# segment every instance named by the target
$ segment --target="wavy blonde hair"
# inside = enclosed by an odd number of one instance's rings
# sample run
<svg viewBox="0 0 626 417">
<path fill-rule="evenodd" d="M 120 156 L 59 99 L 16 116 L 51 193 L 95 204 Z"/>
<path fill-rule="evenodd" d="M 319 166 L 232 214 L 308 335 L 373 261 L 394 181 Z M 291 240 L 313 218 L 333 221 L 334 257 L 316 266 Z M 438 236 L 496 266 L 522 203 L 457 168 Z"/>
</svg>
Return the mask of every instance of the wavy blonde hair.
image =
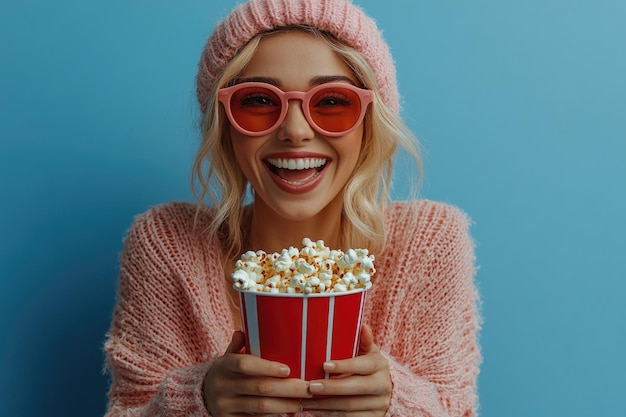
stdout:
<svg viewBox="0 0 626 417">
<path fill-rule="evenodd" d="M 219 238 L 226 253 L 231 258 L 238 257 L 243 249 L 245 236 L 243 230 L 245 218 L 244 209 L 248 184 L 237 164 L 228 132 L 229 125 L 223 108 L 217 100 L 217 90 L 233 83 L 243 71 L 254 55 L 261 39 L 274 33 L 292 30 L 304 30 L 324 40 L 349 66 L 363 85 L 375 92 L 375 98 L 364 119 L 364 138 L 355 170 L 343 190 L 343 200 L 341 242 L 343 248 L 356 247 L 367 248 L 373 253 L 381 253 L 385 247 L 384 214 L 385 206 L 389 200 L 393 169 L 393 158 L 399 145 L 413 157 L 421 176 L 422 167 L 418 140 L 398 115 L 393 112 L 384 104 L 377 88 L 375 75 L 363 56 L 331 35 L 308 26 L 294 25 L 259 34 L 250 40 L 237 54 L 213 84 L 206 110 L 201 121 L 202 141 L 193 165 L 192 191 L 198 202 L 198 213 L 205 208 L 205 199 L 209 198 L 212 208 L 212 220 L 209 227 L 211 235 Z"/>
</svg>

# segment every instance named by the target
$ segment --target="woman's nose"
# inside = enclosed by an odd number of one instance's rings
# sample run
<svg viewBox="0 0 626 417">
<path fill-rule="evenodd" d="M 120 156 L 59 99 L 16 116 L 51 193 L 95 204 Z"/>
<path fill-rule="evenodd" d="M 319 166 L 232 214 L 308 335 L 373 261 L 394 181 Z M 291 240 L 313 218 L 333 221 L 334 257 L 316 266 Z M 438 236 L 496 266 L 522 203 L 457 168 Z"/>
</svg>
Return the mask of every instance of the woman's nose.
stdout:
<svg viewBox="0 0 626 417">
<path fill-rule="evenodd" d="M 290 100 L 288 103 L 288 109 L 284 120 L 278 129 L 278 136 L 280 140 L 286 140 L 296 143 L 313 139 L 315 132 L 311 125 L 308 122 L 303 112 L 301 100 Z"/>
</svg>

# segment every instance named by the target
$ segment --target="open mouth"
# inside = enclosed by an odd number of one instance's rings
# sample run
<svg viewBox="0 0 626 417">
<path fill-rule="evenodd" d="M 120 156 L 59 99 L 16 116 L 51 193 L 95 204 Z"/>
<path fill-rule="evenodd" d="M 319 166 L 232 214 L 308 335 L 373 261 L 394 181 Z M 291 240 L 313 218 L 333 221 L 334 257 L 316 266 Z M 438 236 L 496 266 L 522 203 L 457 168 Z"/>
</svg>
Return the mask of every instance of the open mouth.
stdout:
<svg viewBox="0 0 626 417">
<path fill-rule="evenodd" d="M 308 183 L 320 175 L 326 166 L 328 161 L 326 158 L 266 158 L 265 162 L 271 172 L 285 182 L 294 186 L 299 186 Z"/>
</svg>

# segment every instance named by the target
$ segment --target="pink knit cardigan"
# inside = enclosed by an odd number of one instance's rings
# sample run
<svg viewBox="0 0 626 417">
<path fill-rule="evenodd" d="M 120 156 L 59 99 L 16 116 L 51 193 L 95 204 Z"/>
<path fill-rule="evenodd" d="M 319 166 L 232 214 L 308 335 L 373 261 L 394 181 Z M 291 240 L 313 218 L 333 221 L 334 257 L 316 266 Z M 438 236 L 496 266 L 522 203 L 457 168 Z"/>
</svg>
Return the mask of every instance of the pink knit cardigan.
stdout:
<svg viewBox="0 0 626 417">
<path fill-rule="evenodd" d="M 112 377 L 107 416 L 208 416 L 202 397 L 203 380 L 213 361 L 225 351 L 234 329 L 218 242 L 207 239 L 205 232 L 209 214 L 200 217 L 194 229 L 195 206 L 185 203 L 170 203 L 154 208 L 138 217 L 128 233 L 122 255 L 117 302 L 105 344 L 106 366 Z M 375 340 L 389 361 L 393 386 L 391 405 L 386 416 L 421 417 L 468 417 L 476 415 L 478 367 L 481 359 L 477 339 L 480 323 L 477 292 L 473 280 L 475 275 L 473 244 L 468 232 L 468 218 L 456 208 L 440 203 L 421 201 L 413 203 L 393 203 L 386 211 L 387 246 L 384 252 L 376 256 L 377 273 L 373 278 L 373 286 L 368 295 L 365 320 L 372 328 Z"/>
</svg>

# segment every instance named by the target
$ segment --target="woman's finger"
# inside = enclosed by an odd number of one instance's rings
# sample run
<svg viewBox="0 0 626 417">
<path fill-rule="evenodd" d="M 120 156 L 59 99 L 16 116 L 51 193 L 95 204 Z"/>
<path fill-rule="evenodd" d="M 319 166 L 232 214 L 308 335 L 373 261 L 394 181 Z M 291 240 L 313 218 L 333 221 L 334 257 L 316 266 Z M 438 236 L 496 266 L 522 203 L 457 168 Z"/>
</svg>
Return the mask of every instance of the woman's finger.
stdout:
<svg viewBox="0 0 626 417">
<path fill-rule="evenodd" d="M 366 395 L 387 395 L 391 393 L 392 386 L 390 379 L 386 374 L 381 373 L 367 377 L 358 375 L 350 376 L 344 378 L 313 381 L 309 382 L 309 391 L 314 395 L 318 395 L 323 396 L 327 395 L 336 396 L 346 396 L 355 395 L 359 396 Z"/>
<path fill-rule="evenodd" d="M 296 413 L 301 410 L 300 399 L 293 399 L 266 397 L 242 396 L 244 397 L 226 398 L 221 404 L 233 414 L 246 413 L 257 415 L 274 414 Z"/>
<path fill-rule="evenodd" d="M 225 370 L 231 372 L 251 376 L 264 376 L 280 378 L 284 378 L 289 376 L 290 370 L 288 366 L 280 363 L 263 359 L 253 355 L 243 354 L 226 354 L 223 358 L 223 365 Z"/>
<path fill-rule="evenodd" d="M 378 410 L 378 414 L 382 411 L 387 410 L 389 403 L 388 399 L 378 396 L 343 396 L 345 397 L 332 398 L 322 398 L 302 399 L 302 408 L 305 410 L 336 410 L 356 412 L 361 411 L 361 412 Z M 365 415 L 357 413 L 354 415 Z"/>
<path fill-rule="evenodd" d="M 309 398 L 313 395 L 309 391 L 309 386 L 308 382 L 299 379 L 291 378 L 287 379 L 279 378 L 267 378 L 245 377 L 233 384 L 232 389 L 238 395 L 262 397 L 299 398 Z"/>
<path fill-rule="evenodd" d="M 371 346 L 372 352 L 368 353 L 368 354 L 349 359 L 324 362 L 324 371 L 333 374 L 348 374 L 369 375 L 379 371 L 387 370 L 389 366 L 385 357 L 380 354 L 376 345 L 372 344 Z"/>
<path fill-rule="evenodd" d="M 240 331 L 235 331 L 232 336 L 229 346 L 227 348 L 225 353 L 240 353 L 245 346 L 245 335 Z"/>
<path fill-rule="evenodd" d="M 374 343 L 373 333 L 371 329 L 368 325 L 364 324 L 361 328 L 360 341 L 360 354 L 364 354 L 369 353 L 371 348 Z"/>
</svg>

